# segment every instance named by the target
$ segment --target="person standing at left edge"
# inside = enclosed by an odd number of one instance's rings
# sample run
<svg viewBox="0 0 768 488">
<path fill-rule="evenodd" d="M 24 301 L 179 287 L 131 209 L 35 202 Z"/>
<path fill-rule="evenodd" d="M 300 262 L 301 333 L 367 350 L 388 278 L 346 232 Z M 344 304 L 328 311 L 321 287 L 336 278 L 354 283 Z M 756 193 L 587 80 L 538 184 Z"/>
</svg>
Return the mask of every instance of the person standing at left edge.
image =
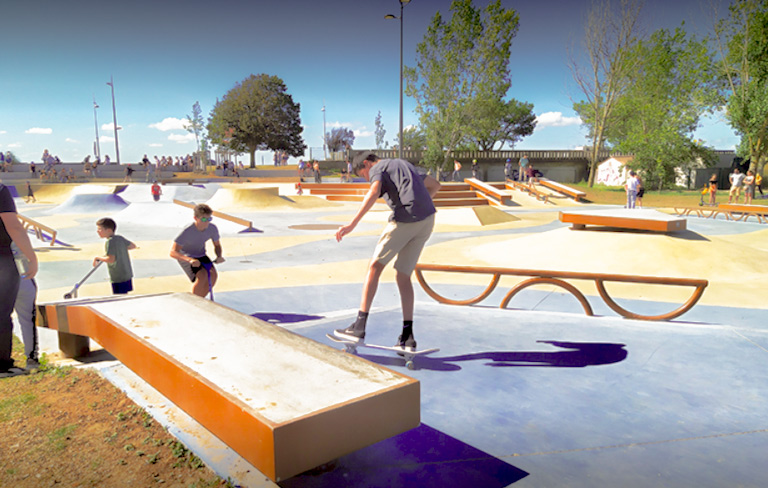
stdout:
<svg viewBox="0 0 768 488">
<path fill-rule="evenodd" d="M 411 277 L 424 246 L 433 231 L 436 210 L 432 200 L 442 185 L 432 176 L 419 174 L 413 164 L 401 159 L 380 160 L 373 152 L 366 151 L 354 158 L 353 172 L 371 182 L 371 186 L 355 216 L 350 223 L 339 228 L 335 235 L 338 242 L 352 232 L 363 217 L 372 207 L 379 197 L 383 197 L 393 211 L 375 249 L 373 257 L 369 264 L 362 292 L 361 303 L 357 318 L 349 327 L 333 331 L 336 337 L 358 343 L 363 342 L 367 320 L 383 269 L 395 256 L 396 283 L 400 294 L 403 318 L 403 328 L 396 345 L 404 350 L 416 351 L 416 343 L 413 332 L 414 292 Z"/>
<path fill-rule="evenodd" d="M 17 374 L 23 371 L 13 367 L 14 363 L 11 357 L 12 346 L 13 326 L 11 316 L 17 297 L 21 279 L 34 279 L 38 269 L 38 261 L 27 233 L 17 215 L 16 207 L 10 192 L 6 186 L 0 183 L 0 376 Z M 21 277 L 15 261 L 11 247 L 11 243 L 15 243 L 21 253 L 28 260 L 26 272 Z"/>
</svg>

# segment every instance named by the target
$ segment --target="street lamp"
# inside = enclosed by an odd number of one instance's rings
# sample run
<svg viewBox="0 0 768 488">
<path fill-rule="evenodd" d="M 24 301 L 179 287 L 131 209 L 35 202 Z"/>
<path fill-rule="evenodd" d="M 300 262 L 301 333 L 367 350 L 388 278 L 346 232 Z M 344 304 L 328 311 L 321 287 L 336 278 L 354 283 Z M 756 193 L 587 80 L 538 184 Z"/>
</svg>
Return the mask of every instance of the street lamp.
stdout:
<svg viewBox="0 0 768 488">
<path fill-rule="evenodd" d="M 326 128 L 326 109 L 325 104 L 324 104 L 321 110 L 323 113 L 323 144 L 324 156 L 324 160 L 328 160 L 326 149 L 327 145 Z"/>
<path fill-rule="evenodd" d="M 94 149 L 97 160 L 100 160 L 100 151 L 99 136 L 98 129 L 97 114 L 96 110 L 100 107 L 95 101 L 95 97 L 94 95 L 93 103 L 94 113 L 95 135 L 96 139 L 95 140 L 95 144 Z"/>
<path fill-rule="evenodd" d="M 118 166 L 120 163 L 119 145 L 118 138 L 118 128 L 116 116 L 115 105 L 114 85 L 112 75 L 110 78 L 110 82 L 106 82 L 111 88 L 112 99 L 113 111 L 113 120 L 115 140 L 116 154 L 116 159 Z"/>
<path fill-rule="evenodd" d="M 402 160 L 403 136 L 403 11 L 404 5 L 410 3 L 410 0 L 399 0 L 400 6 L 401 8 L 399 17 L 391 14 L 386 15 L 385 18 L 390 19 L 400 19 L 400 80 L 399 103 L 399 133 L 398 154 L 398 158 Z"/>
</svg>

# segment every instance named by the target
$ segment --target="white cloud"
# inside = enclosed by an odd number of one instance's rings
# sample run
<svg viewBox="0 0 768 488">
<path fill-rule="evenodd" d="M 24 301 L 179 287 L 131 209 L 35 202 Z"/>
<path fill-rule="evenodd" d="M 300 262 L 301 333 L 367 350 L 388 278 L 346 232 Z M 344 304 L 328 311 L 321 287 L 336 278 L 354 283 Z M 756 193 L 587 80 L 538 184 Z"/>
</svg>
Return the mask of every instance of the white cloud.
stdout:
<svg viewBox="0 0 768 488">
<path fill-rule="evenodd" d="M 194 134 L 189 133 L 184 135 L 176 134 L 170 134 L 168 137 L 169 140 L 179 143 L 187 143 L 193 141 L 194 141 Z"/>
<path fill-rule="evenodd" d="M 72 143 L 78 143 L 80 142 L 76 140 L 71 138 L 67 138 L 66 137 L 65 142 Z"/>
<path fill-rule="evenodd" d="M 102 130 L 109 131 L 113 131 L 114 129 L 114 123 L 109 123 L 105 124 L 102 124 L 101 129 Z M 118 125 L 118 130 L 122 130 L 124 128 L 123 127 Z"/>
<path fill-rule="evenodd" d="M 114 142 L 114 137 L 111 136 L 101 135 L 99 138 L 100 143 L 109 143 Z"/>
<path fill-rule="evenodd" d="M 0 130 L 0 134 L 6 134 L 7 132 L 8 131 L 2 130 Z"/>
<path fill-rule="evenodd" d="M 34 127 L 25 131 L 25 133 L 30 134 L 41 134 L 45 135 L 52 134 L 53 130 L 50 128 L 42 128 Z"/>
<path fill-rule="evenodd" d="M 170 117 L 164 119 L 160 122 L 149 125 L 149 128 L 157 129 L 161 131 L 178 130 L 185 130 L 185 126 L 187 123 L 186 119 L 181 119 Z"/>
<path fill-rule="evenodd" d="M 21 148 L 22 146 L 22 144 L 20 143 L 13 143 L 9 144 L 5 147 L 13 149 L 14 148 Z"/>
<path fill-rule="evenodd" d="M 163 147 L 163 144 L 157 143 L 151 143 L 147 145 L 150 147 Z"/>
<path fill-rule="evenodd" d="M 537 124 L 536 128 L 553 127 L 562 127 L 566 126 L 579 125 L 582 123 L 580 117 L 567 117 L 563 116 L 562 112 L 545 112 L 538 116 L 537 117 Z"/>
</svg>

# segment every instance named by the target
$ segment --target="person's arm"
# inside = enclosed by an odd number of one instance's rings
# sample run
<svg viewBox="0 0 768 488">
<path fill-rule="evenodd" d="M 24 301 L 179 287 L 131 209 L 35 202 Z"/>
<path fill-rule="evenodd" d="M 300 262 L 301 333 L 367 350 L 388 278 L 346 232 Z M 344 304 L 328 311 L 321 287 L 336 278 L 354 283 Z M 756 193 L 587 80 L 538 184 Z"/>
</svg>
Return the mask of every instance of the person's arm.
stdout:
<svg viewBox="0 0 768 488">
<path fill-rule="evenodd" d="M 438 180 L 431 176 L 427 175 L 425 179 L 423 180 L 428 192 L 429 192 L 431 198 L 433 199 L 441 187 L 441 183 Z"/>
<path fill-rule="evenodd" d="M 19 249 L 29 262 L 27 273 L 22 277 L 26 279 L 34 278 L 38 270 L 38 260 L 30 241 L 27 233 L 15 212 L 2 212 L 0 216 L 8 234 Z"/>
<path fill-rule="evenodd" d="M 176 259 L 180 261 L 185 261 L 193 266 L 199 266 L 199 261 L 195 258 L 187 256 L 181 252 L 181 245 L 175 242 L 174 242 L 171 249 L 170 253 L 170 257 Z"/>
<path fill-rule="evenodd" d="M 348 224 L 339 228 L 336 233 L 336 238 L 339 243 L 344 236 L 352 232 L 362 218 L 372 207 L 381 194 L 381 181 L 376 181 L 371 184 L 370 188 L 352 221 Z"/>
<path fill-rule="evenodd" d="M 109 264 L 114 263 L 116 260 L 115 256 L 107 254 L 107 255 L 95 257 L 93 261 L 93 266 L 97 266 L 99 262 L 103 262 Z"/>
<path fill-rule="evenodd" d="M 220 241 L 213 241 L 214 250 L 216 255 L 216 260 L 215 258 L 214 263 L 222 263 L 226 260 L 225 259 L 222 254 L 222 247 Z"/>
</svg>

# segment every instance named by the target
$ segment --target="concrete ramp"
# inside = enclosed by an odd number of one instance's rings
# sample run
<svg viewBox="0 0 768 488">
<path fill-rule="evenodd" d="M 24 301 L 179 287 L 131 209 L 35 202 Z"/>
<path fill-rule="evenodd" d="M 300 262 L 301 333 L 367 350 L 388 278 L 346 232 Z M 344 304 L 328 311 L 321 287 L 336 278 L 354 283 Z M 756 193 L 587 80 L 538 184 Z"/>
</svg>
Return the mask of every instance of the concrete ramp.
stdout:
<svg viewBox="0 0 768 488">
<path fill-rule="evenodd" d="M 306 208 L 339 206 L 340 204 L 326 201 L 322 198 L 311 196 L 280 196 L 278 187 L 268 187 L 262 188 L 227 186 L 219 189 L 207 203 L 215 210 L 228 210 L 271 209 Z"/>
<path fill-rule="evenodd" d="M 417 427 L 420 422 L 420 390 L 418 381 L 380 366 L 303 337 L 282 328 L 190 294 L 178 293 L 132 297 L 109 297 L 55 302 L 38 305 L 38 325 L 58 330 L 66 338 L 84 336 L 92 338 L 118 359 L 274 481 L 283 480 L 351 452 Z"/>
<path fill-rule="evenodd" d="M 76 194 L 72 195 L 63 203 L 53 208 L 50 213 L 102 213 L 107 214 L 119 211 L 130 205 L 126 201 L 117 194 L 109 193 L 96 193 L 94 194 Z"/>
</svg>

